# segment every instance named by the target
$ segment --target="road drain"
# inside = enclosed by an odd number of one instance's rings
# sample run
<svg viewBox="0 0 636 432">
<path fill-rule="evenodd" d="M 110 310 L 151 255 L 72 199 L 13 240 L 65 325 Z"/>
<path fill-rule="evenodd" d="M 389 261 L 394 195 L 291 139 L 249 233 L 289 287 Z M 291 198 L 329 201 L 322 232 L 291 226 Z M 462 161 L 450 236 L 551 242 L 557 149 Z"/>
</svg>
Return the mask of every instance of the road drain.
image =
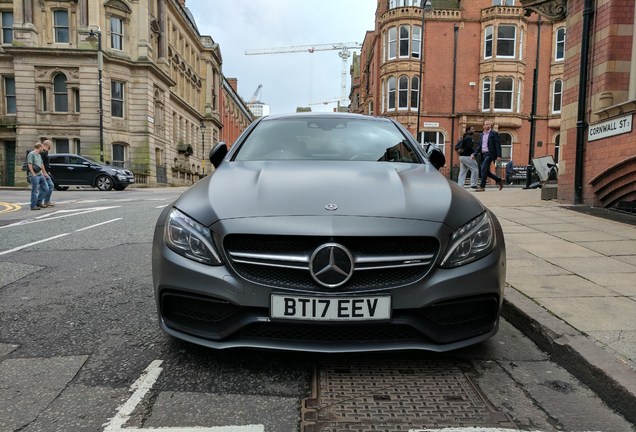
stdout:
<svg viewBox="0 0 636 432">
<path fill-rule="evenodd" d="M 303 401 L 301 431 L 306 432 L 366 431 L 370 430 L 397 431 L 435 427 L 466 426 L 514 428 L 514 424 L 505 414 L 495 411 L 464 371 L 468 366 L 438 362 L 418 362 L 407 361 L 376 364 L 363 362 L 322 364 L 315 370 L 312 388 L 312 397 Z"/>
</svg>

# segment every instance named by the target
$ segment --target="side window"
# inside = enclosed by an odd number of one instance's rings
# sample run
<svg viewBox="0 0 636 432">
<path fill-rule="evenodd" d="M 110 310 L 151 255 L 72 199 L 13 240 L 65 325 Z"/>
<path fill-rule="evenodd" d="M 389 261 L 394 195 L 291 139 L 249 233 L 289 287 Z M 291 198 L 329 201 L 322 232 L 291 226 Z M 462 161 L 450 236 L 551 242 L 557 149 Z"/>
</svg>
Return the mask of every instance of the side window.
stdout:
<svg viewBox="0 0 636 432">
<path fill-rule="evenodd" d="M 391 111 L 395 110 L 396 106 L 396 81 L 395 77 L 389 77 L 388 81 L 387 82 L 387 94 L 388 106 L 388 110 Z"/>
<path fill-rule="evenodd" d="M 419 60 L 421 51 L 421 26 L 414 26 L 412 29 L 412 34 L 411 57 Z"/>
<path fill-rule="evenodd" d="M 1 22 L 2 30 L 0 42 L 2 44 L 12 44 L 13 40 L 13 13 L 8 11 L 0 11 L 1 18 Z"/>
<path fill-rule="evenodd" d="M 4 77 L 4 83 L 5 105 L 5 109 L 7 114 L 16 114 L 17 110 L 16 103 L 16 96 L 15 77 Z"/>
<path fill-rule="evenodd" d="M 75 156 L 69 156 L 69 163 L 72 164 L 81 165 L 84 161 L 85 163 L 85 159 Z"/>
<path fill-rule="evenodd" d="M 490 109 L 491 86 L 491 79 L 486 77 L 483 81 L 482 86 L 482 111 L 489 111 Z"/>
<path fill-rule="evenodd" d="M 565 45 L 566 31 L 565 27 L 562 27 L 557 30 L 556 34 L 555 47 L 555 61 L 563 61 L 564 59 Z"/>
<path fill-rule="evenodd" d="M 57 156 L 53 157 L 50 157 L 50 163 L 53 164 L 60 164 L 64 163 L 64 157 L 62 156 Z"/>
<path fill-rule="evenodd" d="M 111 84 L 111 114 L 113 117 L 124 118 L 124 82 L 112 81 Z"/>
<path fill-rule="evenodd" d="M 68 11 L 60 9 L 61 10 L 53 10 L 53 17 L 54 39 L 55 43 L 69 43 L 69 20 Z"/>
<path fill-rule="evenodd" d="M 419 77 L 417 76 L 413 76 L 411 82 L 411 97 L 410 106 L 411 110 L 414 110 L 418 108 L 419 104 Z"/>
<path fill-rule="evenodd" d="M 553 84 L 552 105 L 552 113 L 561 113 L 563 83 L 561 79 L 556 79 Z"/>
<path fill-rule="evenodd" d="M 390 27 L 388 33 L 388 59 L 391 60 L 396 58 L 397 52 L 396 54 L 397 44 L 397 31 L 396 27 Z"/>
<path fill-rule="evenodd" d="M 489 26 L 485 28 L 484 37 L 484 57 L 485 59 L 492 58 L 493 48 L 493 26 Z"/>
</svg>

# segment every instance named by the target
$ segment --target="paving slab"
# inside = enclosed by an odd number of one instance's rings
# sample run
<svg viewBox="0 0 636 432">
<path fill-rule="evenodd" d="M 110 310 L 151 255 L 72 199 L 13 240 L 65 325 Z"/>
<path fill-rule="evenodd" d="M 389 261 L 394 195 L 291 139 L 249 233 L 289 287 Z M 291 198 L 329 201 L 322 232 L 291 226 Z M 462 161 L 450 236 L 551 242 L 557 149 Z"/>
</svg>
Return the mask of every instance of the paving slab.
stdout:
<svg viewBox="0 0 636 432">
<path fill-rule="evenodd" d="M 535 298 L 535 300 L 552 312 L 566 321 L 574 327 L 583 332 L 602 331 L 636 330 L 636 302 L 627 297 L 570 297 L 566 299 L 550 297 Z"/>
<path fill-rule="evenodd" d="M 604 255 L 577 244 L 562 240 L 560 241 L 552 241 L 544 243 L 528 243 L 518 242 L 517 245 L 538 257 L 543 258 L 553 257 L 566 258 L 578 258 L 603 257 Z"/>
<path fill-rule="evenodd" d="M 521 291 L 532 298 L 559 298 L 582 297 L 614 297 L 621 296 L 621 294 L 602 286 L 596 284 L 575 274 L 551 275 L 545 276 L 541 275 L 528 278 L 527 275 L 513 274 L 507 275 L 507 282 L 516 289 Z"/>
</svg>

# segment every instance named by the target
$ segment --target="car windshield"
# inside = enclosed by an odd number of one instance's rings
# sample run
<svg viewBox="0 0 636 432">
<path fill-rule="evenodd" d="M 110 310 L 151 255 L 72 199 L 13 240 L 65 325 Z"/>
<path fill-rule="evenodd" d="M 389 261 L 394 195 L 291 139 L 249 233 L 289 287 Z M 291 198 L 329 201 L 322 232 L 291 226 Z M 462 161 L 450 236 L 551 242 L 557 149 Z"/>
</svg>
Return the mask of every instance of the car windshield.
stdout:
<svg viewBox="0 0 636 432">
<path fill-rule="evenodd" d="M 417 153 L 398 128 L 392 122 L 366 119 L 354 119 L 339 117 L 330 118 L 320 117 L 291 119 L 264 119 L 258 124 L 240 147 L 234 159 L 238 161 L 293 160 L 318 160 L 341 161 L 349 160 L 420 163 Z"/>
</svg>

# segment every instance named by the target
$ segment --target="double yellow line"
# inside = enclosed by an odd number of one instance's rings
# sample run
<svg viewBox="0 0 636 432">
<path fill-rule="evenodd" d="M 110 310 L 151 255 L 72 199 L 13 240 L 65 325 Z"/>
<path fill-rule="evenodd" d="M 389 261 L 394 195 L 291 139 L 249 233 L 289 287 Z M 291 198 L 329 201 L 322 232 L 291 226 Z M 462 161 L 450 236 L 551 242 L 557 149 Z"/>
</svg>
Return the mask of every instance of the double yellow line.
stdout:
<svg viewBox="0 0 636 432">
<path fill-rule="evenodd" d="M 23 207 L 17 204 L 13 204 L 4 202 L 0 202 L 0 214 L 10 213 L 11 212 L 19 210 Z"/>
</svg>

